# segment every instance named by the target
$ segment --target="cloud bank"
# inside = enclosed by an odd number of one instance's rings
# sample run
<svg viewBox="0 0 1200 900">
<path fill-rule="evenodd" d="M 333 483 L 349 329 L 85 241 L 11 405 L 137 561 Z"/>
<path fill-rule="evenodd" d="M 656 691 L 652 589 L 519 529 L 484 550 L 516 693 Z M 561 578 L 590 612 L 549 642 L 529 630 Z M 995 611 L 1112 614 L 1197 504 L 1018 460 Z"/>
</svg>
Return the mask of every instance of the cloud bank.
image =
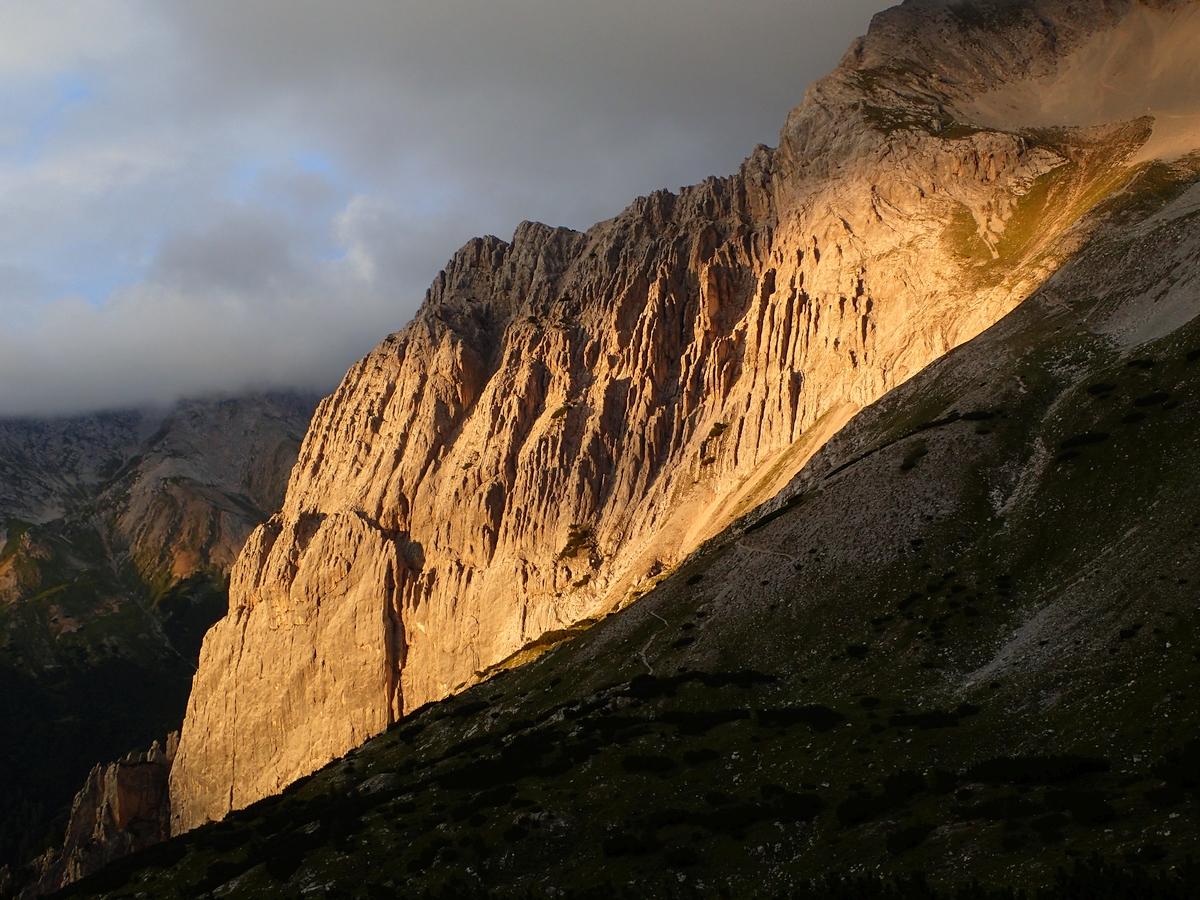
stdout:
<svg viewBox="0 0 1200 900">
<path fill-rule="evenodd" d="M 773 144 L 784 117 L 885 3 L 880 0 L 467 0 L 204 0 L 0 0 L 0 415 L 46 415 L 171 401 L 181 396 L 285 387 L 330 390 L 349 365 L 413 315 L 431 280 L 453 252 L 474 234 L 509 235 L 524 218 L 581 228 L 616 214 L 637 195 L 731 172 L 758 142 Z"/>
</svg>

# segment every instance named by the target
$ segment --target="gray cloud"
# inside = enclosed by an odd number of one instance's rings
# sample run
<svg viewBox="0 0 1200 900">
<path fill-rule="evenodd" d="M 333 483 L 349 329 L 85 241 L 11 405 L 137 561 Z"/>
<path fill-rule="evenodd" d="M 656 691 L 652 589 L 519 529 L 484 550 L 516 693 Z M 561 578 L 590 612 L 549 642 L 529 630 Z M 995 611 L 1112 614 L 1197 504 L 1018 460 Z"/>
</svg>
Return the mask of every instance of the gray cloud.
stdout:
<svg viewBox="0 0 1200 900">
<path fill-rule="evenodd" d="M 186 394 L 293 385 L 329 389 L 355 359 L 410 317 L 437 271 L 458 246 L 477 233 L 508 235 L 523 218 L 582 228 L 615 214 L 637 195 L 731 172 L 757 142 L 773 143 L 786 114 L 884 4 L 881 0 L 474 0 L 157 0 L 0 0 L 0 22 L 17 36 L 0 40 L 0 114 L 23 125 L 0 137 L 0 413 L 45 413 L 168 400 Z"/>
</svg>

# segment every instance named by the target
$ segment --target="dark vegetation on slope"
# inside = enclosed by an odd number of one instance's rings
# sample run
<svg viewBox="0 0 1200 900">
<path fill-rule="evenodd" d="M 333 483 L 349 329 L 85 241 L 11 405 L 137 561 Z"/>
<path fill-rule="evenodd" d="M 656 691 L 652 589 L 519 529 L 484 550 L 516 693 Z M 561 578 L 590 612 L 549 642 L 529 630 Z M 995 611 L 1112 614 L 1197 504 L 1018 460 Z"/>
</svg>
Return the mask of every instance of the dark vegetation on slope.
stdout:
<svg viewBox="0 0 1200 900">
<path fill-rule="evenodd" d="M 1193 292 L 1172 290 L 1200 265 L 1200 213 L 1183 210 L 1131 231 L 1105 232 L 1018 311 L 865 411 L 820 453 L 774 503 L 711 542 L 648 596 L 536 661 L 413 714 L 338 763 L 245 810 L 119 863 L 63 892 L 62 897 L 231 897 L 1009 897 L 1011 888 L 1042 890 L 1042 897 L 1195 897 L 1200 800 L 1200 593 L 1200 329 Z M 1128 208 L 1157 211 L 1196 178 L 1187 168 L 1154 202 L 1138 191 L 1104 211 L 1123 226 Z"/>
</svg>

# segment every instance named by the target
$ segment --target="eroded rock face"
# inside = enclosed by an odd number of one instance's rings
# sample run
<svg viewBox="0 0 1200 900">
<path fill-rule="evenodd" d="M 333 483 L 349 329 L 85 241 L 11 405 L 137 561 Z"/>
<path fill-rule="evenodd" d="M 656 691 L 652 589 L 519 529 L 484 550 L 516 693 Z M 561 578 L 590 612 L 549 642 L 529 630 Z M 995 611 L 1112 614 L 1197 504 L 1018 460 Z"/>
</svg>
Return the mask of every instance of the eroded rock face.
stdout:
<svg viewBox="0 0 1200 900">
<path fill-rule="evenodd" d="M 35 877 L 17 896 L 23 900 L 28 900 L 54 892 L 98 870 L 114 860 L 169 838 L 168 779 L 177 744 L 178 733 L 172 733 L 165 749 L 156 742 L 146 754 L 131 753 L 119 762 L 95 766 L 72 806 L 63 847 L 50 850 L 30 865 Z"/>
<path fill-rule="evenodd" d="M 280 514 L 254 533 L 233 569 L 230 613 L 207 636 L 171 781 L 173 831 L 182 831 L 259 799 L 342 754 L 415 707 L 458 689 L 538 636 L 620 607 L 704 540 L 775 493 L 848 417 L 1008 312 L 1067 259 L 1083 237 L 1078 221 L 1090 206 L 1123 183 L 1129 160 L 1151 133 L 1150 121 L 1033 135 L 964 125 L 958 111 L 969 97 L 1014 77 L 1041 77 L 1097 29 L 1117 27 L 1134 4 L 1094 4 L 1077 14 L 1060 1 L 1013 8 L 1012 15 L 929 0 L 882 13 L 833 74 L 815 86 L 789 118 L 776 151 L 760 146 L 734 177 L 640 199 L 621 215 L 584 233 L 525 223 L 510 241 L 474 239 L 439 274 L 415 320 L 353 368 L 313 419 Z"/>
<path fill-rule="evenodd" d="M 93 531 L 103 551 L 131 564 L 141 579 L 160 589 L 199 572 L 226 574 L 253 528 L 282 504 L 288 477 L 318 398 L 299 394 L 270 394 L 221 399 L 183 401 L 168 411 L 105 412 L 59 419 L 0 419 L 0 553 L 6 541 L 9 521 L 56 527 L 63 523 Z M 5 591 L 5 574 L 0 570 L 0 603 L 20 600 L 20 592 Z M 32 585 L 34 591 L 53 585 Z"/>
</svg>

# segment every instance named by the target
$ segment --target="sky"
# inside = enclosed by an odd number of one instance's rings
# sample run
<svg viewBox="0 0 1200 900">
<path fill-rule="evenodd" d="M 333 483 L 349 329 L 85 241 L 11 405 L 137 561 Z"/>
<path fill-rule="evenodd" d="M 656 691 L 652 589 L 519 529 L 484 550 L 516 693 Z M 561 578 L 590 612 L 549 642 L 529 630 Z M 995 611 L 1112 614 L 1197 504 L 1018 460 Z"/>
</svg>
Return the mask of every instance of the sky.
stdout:
<svg viewBox="0 0 1200 900">
<path fill-rule="evenodd" d="M 773 145 L 787 113 L 888 3 L 875 0 L 186 0 L 0 0 L 0 415 L 45 416 L 173 402 L 177 398 L 288 388 L 329 392 L 351 364 L 413 317 L 430 283 L 456 250 L 474 235 L 510 236 L 520 221 L 534 220 L 581 229 L 615 215 L 639 195 L 732 173 L 758 142 Z"/>
</svg>

